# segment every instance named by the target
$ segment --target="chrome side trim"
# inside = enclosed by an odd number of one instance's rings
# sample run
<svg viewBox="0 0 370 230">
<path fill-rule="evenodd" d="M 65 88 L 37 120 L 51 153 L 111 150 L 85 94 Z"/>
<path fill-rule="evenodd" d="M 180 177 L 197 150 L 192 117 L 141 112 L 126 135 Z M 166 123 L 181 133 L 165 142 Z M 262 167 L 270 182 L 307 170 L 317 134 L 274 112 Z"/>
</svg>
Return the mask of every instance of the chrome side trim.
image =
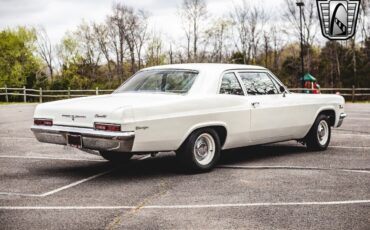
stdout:
<svg viewBox="0 0 370 230">
<path fill-rule="evenodd" d="M 37 126 L 33 125 L 31 129 L 35 136 L 37 140 L 41 142 L 48 143 L 63 145 L 67 145 L 67 134 L 76 134 L 81 135 L 82 139 L 83 148 L 85 149 L 105 151 L 124 152 L 130 152 L 132 149 L 133 143 L 135 136 L 135 132 L 131 131 L 127 132 L 109 132 L 96 130 L 89 128 L 70 127 L 53 125 L 55 126 Z"/>
</svg>

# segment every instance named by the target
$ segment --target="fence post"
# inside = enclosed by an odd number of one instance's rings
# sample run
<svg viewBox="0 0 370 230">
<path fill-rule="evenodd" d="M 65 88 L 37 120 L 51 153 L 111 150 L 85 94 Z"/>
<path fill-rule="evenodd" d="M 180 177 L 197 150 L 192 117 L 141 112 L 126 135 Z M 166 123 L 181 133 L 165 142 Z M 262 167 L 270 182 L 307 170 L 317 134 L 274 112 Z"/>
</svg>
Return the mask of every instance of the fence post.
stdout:
<svg viewBox="0 0 370 230">
<path fill-rule="evenodd" d="M 26 88 L 27 87 L 23 86 L 23 90 L 24 102 L 27 102 L 26 92 Z"/>
<path fill-rule="evenodd" d="M 96 95 L 99 95 L 99 89 L 100 88 L 96 87 Z"/>
<path fill-rule="evenodd" d="M 70 87 L 68 87 L 68 98 L 72 97 L 71 96 Z"/>
<path fill-rule="evenodd" d="M 5 85 L 5 96 L 6 102 L 9 102 L 8 93 L 7 85 Z"/>
<path fill-rule="evenodd" d="M 39 98 L 39 102 L 42 103 L 43 101 L 42 95 L 43 96 L 42 88 L 40 88 L 39 95 L 40 95 Z"/>
<path fill-rule="evenodd" d="M 355 99 L 355 87 L 356 86 L 352 85 L 352 103 L 354 103 Z"/>
</svg>

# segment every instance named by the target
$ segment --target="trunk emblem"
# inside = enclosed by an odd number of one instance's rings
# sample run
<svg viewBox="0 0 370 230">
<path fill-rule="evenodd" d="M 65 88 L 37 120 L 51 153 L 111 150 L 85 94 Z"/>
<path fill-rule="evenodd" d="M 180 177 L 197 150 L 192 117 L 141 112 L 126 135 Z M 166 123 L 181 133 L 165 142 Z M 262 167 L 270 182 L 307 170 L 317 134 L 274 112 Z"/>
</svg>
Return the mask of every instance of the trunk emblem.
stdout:
<svg viewBox="0 0 370 230">
<path fill-rule="evenodd" d="M 73 121 L 78 118 L 86 118 L 86 116 L 74 115 L 62 115 L 62 117 L 69 118 L 73 119 L 71 120 Z"/>
<path fill-rule="evenodd" d="M 97 114 L 96 113 L 95 118 L 106 118 L 108 116 L 106 115 L 101 115 Z"/>
<path fill-rule="evenodd" d="M 136 126 L 136 130 L 145 130 L 149 128 L 148 126 Z"/>
</svg>

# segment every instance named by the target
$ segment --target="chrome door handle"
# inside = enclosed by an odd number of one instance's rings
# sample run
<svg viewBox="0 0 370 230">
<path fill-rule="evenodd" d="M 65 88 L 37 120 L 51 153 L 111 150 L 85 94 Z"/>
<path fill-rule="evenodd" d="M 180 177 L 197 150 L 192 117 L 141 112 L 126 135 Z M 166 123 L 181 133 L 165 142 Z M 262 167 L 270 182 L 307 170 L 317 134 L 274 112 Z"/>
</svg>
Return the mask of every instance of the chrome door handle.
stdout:
<svg viewBox="0 0 370 230">
<path fill-rule="evenodd" d="M 260 105 L 260 102 L 254 102 L 250 104 L 254 107 L 256 107 Z"/>
</svg>

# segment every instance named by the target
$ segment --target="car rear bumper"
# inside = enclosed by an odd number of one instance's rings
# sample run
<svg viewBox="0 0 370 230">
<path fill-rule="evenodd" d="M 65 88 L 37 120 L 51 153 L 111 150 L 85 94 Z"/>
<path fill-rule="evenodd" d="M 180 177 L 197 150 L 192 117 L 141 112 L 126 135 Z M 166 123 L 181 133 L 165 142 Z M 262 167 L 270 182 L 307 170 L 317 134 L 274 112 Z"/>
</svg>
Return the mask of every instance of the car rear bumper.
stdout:
<svg viewBox="0 0 370 230">
<path fill-rule="evenodd" d="M 114 132 L 100 131 L 88 128 L 69 127 L 53 125 L 54 126 L 37 126 L 33 125 L 31 129 L 35 136 L 37 140 L 41 142 L 48 143 L 63 145 L 67 145 L 67 135 L 81 135 L 82 143 L 82 148 L 85 149 L 102 151 L 123 152 L 131 152 L 135 136 L 135 132 Z"/>
<path fill-rule="evenodd" d="M 342 124 L 344 120 L 347 116 L 347 114 L 343 113 L 341 113 L 339 117 L 339 119 L 337 127 L 340 127 Z"/>
</svg>

